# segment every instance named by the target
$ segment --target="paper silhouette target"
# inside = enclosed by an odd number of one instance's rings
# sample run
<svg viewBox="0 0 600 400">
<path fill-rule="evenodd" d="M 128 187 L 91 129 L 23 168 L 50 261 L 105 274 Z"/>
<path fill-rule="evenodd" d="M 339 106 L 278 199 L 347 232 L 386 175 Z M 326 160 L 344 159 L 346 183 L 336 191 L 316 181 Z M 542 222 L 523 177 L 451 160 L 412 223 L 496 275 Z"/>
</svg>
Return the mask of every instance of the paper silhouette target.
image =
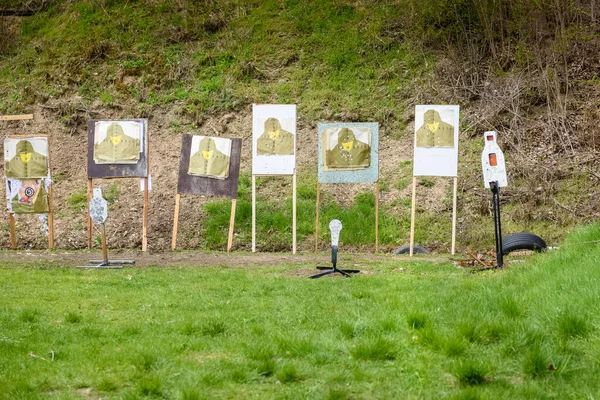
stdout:
<svg viewBox="0 0 600 400">
<path fill-rule="evenodd" d="M 370 167 L 371 133 L 371 129 L 364 127 L 344 127 L 342 128 L 329 128 L 322 134 L 323 148 L 325 153 L 323 169 L 327 171 L 334 170 L 358 170 Z"/>
<path fill-rule="evenodd" d="M 48 174 L 48 143 L 47 138 L 39 137 L 31 138 L 8 138 L 4 140 L 5 156 L 5 174 L 7 178 L 27 179 L 36 178 L 46 178 Z"/>
<path fill-rule="evenodd" d="M 237 198 L 237 189 L 238 185 L 242 140 L 184 134 L 182 138 L 182 143 L 177 192 L 181 194 L 191 194 L 211 196 L 225 196 L 233 199 Z"/>
<path fill-rule="evenodd" d="M 9 213 L 22 214 L 40 214 L 49 213 L 50 209 L 48 192 L 51 181 L 48 157 L 48 137 L 37 137 L 25 138 L 9 137 L 4 140 L 6 189 L 7 206 Z"/>
<path fill-rule="evenodd" d="M 203 176 L 218 179 L 226 179 L 229 175 L 231 148 L 231 139 L 202 136 L 193 136 L 191 141 L 188 174 L 194 176 Z"/>
<path fill-rule="evenodd" d="M 94 120 L 88 121 L 88 178 L 144 177 L 148 177 L 148 143 L 147 120 L 143 119 L 134 119 L 132 120 L 114 120 L 102 121 Z"/>
<path fill-rule="evenodd" d="M 327 123 L 318 125 L 318 183 L 350 183 L 377 182 L 379 178 L 378 141 L 378 123 Z"/>
<path fill-rule="evenodd" d="M 458 149 L 459 127 L 459 106 L 421 105 L 417 105 L 415 111 L 414 167 L 413 176 L 441 176 L 456 177 L 458 172 Z"/>
</svg>

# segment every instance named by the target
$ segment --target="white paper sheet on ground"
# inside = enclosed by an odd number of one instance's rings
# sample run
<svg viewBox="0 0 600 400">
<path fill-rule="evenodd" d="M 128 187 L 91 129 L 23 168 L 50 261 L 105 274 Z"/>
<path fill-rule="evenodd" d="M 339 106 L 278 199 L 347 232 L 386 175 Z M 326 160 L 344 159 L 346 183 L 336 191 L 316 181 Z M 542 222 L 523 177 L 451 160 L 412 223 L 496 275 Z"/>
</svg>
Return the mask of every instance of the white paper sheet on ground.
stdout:
<svg viewBox="0 0 600 400">
<path fill-rule="evenodd" d="M 293 175 L 296 165 L 296 105 L 291 105 L 253 104 L 252 149 L 252 174 L 257 175 Z M 265 131 L 265 122 L 270 118 L 276 118 L 281 125 L 281 129 L 293 134 L 294 144 L 293 154 L 289 155 L 257 155 L 257 140 Z"/>
<path fill-rule="evenodd" d="M 417 105 L 415 109 L 414 165 L 413 168 L 413 176 L 433 176 L 456 177 L 458 173 L 458 150 L 459 128 L 459 106 L 427 105 Z M 424 114 L 429 110 L 433 110 L 438 113 L 442 121 L 453 126 L 454 130 L 454 147 L 417 147 L 417 137 L 416 132 L 424 125 Z"/>
</svg>

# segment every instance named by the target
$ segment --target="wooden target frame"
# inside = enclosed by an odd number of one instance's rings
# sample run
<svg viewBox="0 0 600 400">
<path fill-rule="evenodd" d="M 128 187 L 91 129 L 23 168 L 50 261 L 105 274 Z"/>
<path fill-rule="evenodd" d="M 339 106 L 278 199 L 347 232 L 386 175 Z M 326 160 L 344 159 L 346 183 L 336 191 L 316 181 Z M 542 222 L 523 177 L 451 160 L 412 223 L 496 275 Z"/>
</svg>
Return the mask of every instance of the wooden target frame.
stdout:
<svg viewBox="0 0 600 400">
<path fill-rule="evenodd" d="M 48 249 L 53 250 L 54 248 L 54 223 L 53 200 L 52 194 L 53 190 L 53 184 L 51 181 L 48 186 Z M 5 138 L 14 139 L 29 139 L 39 137 L 47 139 L 48 147 L 48 155 L 47 159 L 49 175 L 52 176 L 51 171 L 50 143 L 50 139 L 48 135 L 43 135 L 9 135 Z M 9 212 L 9 219 L 11 243 L 11 250 L 17 250 L 16 229 L 16 219 L 14 213 Z M 12 115 L 0 116 L 0 121 L 33 120 L 33 114 L 26 114 L 24 115 Z"/>
<path fill-rule="evenodd" d="M 319 235 L 320 194 L 322 184 L 353 184 L 374 183 L 375 205 L 375 253 L 378 253 L 379 247 L 379 210 L 380 196 L 379 173 L 379 151 L 378 147 L 379 139 L 379 124 L 376 122 L 358 122 L 356 123 L 322 123 L 318 125 L 318 172 L 316 202 L 315 229 L 315 252 L 318 252 Z M 341 169 L 337 170 L 329 169 L 325 169 L 324 165 L 325 159 L 325 150 L 323 147 L 324 136 L 330 130 L 339 130 L 345 128 L 359 132 L 366 130 L 370 131 L 370 163 L 368 167 L 361 169 Z"/>
<path fill-rule="evenodd" d="M 178 177 L 177 192 L 175 198 L 175 207 L 172 234 L 171 250 L 176 250 L 180 206 L 181 198 L 181 194 L 199 195 L 206 196 L 223 196 L 231 198 L 231 207 L 227 247 L 227 252 L 230 253 L 232 247 L 237 199 L 237 194 L 240 166 L 242 139 L 231 139 L 231 147 L 229 171 L 228 178 L 224 179 L 216 179 L 203 176 L 192 176 L 187 173 L 190 159 L 190 152 L 193 135 L 186 134 L 182 136 L 182 143 Z"/>
<path fill-rule="evenodd" d="M 295 168 L 293 175 L 283 175 L 253 174 L 252 177 L 252 253 L 256 252 L 256 181 L 256 177 L 273 177 L 292 176 L 292 253 L 296 255 L 297 249 L 297 184 L 297 176 Z"/>
<path fill-rule="evenodd" d="M 256 252 L 256 177 L 275 177 L 292 176 L 292 253 L 296 255 L 297 249 L 297 168 L 296 162 L 297 146 L 297 106 L 293 104 L 253 104 L 252 119 L 252 252 Z M 277 133 L 280 130 L 289 136 L 290 132 L 293 136 L 293 143 L 287 143 L 294 148 L 292 153 L 259 154 L 259 142 L 261 137 L 266 137 L 267 123 L 276 119 L 278 124 Z"/>
<path fill-rule="evenodd" d="M 415 129 L 413 153 L 413 171 L 411 217 L 409 256 L 412 257 L 414 253 L 414 237 L 416 206 L 416 195 L 417 177 L 453 177 L 453 199 L 452 222 L 451 255 L 455 255 L 456 239 L 457 197 L 458 167 L 459 157 L 458 149 L 459 141 L 460 107 L 456 105 L 415 105 Z M 431 143 L 419 144 L 420 140 L 426 143 L 428 139 Z M 453 133 L 449 137 L 449 132 Z"/>
<path fill-rule="evenodd" d="M 409 248 L 410 246 L 409 256 L 412 257 L 413 255 L 414 237 L 415 224 L 416 204 L 416 196 L 417 176 L 413 176 L 412 189 L 411 221 L 410 236 L 410 241 Z M 456 238 L 457 200 L 457 177 L 453 177 L 453 200 L 452 223 L 451 253 L 453 256 L 455 253 L 456 242 Z"/>
<path fill-rule="evenodd" d="M 379 208 L 380 192 L 379 179 L 375 183 L 375 247 L 375 253 L 378 254 L 379 236 Z M 316 206 L 315 231 L 315 254 L 318 250 L 319 239 L 318 235 L 319 231 L 319 219 L 320 199 L 320 195 L 321 183 L 317 181 Z"/>
<path fill-rule="evenodd" d="M 143 205 L 142 228 L 142 251 L 147 251 L 148 216 L 149 208 L 149 192 L 150 178 L 149 169 L 150 165 L 149 154 L 150 141 L 148 129 L 148 119 L 126 119 L 124 120 L 88 120 L 88 157 L 87 170 L 88 174 L 87 191 L 87 240 L 88 248 L 92 248 L 92 230 L 93 226 L 90 214 L 90 201 L 92 197 L 93 179 L 141 178 L 143 182 Z M 142 124 L 143 130 L 143 152 L 141 152 L 139 161 L 135 164 L 96 164 L 93 157 L 94 151 L 94 147 L 95 127 L 98 122 L 108 122 L 136 122 Z"/>
</svg>

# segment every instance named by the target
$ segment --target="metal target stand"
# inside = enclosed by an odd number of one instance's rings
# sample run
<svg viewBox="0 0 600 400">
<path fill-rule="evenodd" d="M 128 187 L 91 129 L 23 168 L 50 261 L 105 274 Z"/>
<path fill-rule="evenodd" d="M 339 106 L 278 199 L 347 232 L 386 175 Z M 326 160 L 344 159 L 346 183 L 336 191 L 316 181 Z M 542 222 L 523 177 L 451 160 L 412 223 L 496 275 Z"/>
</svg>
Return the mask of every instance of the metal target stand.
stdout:
<svg viewBox="0 0 600 400">
<path fill-rule="evenodd" d="M 484 133 L 484 148 L 482 154 L 482 167 L 485 187 L 490 189 L 492 193 L 493 211 L 494 216 L 495 234 L 496 256 L 497 265 L 486 269 L 503 268 L 503 251 L 499 194 L 500 192 L 500 187 L 505 187 L 508 185 L 504 155 L 497 143 L 497 132 L 493 131 L 488 131 Z"/>
<path fill-rule="evenodd" d="M 339 235 L 342 228 L 342 223 L 338 220 L 332 220 L 329 225 L 331 233 L 332 243 L 332 267 L 322 266 L 315 267 L 319 270 L 326 270 L 326 271 L 309 277 L 310 279 L 314 279 L 322 277 L 330 274 L 339 273 L 345 277 L 350 278 L 352 273 L 359 273 L 359 270 L 337 269 L 337 255 L 338 251 Z"/>
</svg>

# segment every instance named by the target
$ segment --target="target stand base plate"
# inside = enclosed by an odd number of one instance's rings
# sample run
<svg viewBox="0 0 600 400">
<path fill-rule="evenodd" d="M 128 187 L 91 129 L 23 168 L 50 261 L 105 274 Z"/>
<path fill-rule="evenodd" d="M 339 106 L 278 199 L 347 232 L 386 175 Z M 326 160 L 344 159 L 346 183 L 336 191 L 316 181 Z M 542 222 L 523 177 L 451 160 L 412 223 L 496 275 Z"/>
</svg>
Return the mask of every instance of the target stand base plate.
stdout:
<svg viewBox="0 0 600 400">
<path fill-rule="evenodd" d="M 121 269 L 124 267 L 120 264 L 135 264 L 135 260 L 90 260 L 90 263 L 95 265 L 78 266 L 77 268 L 84 269 Z"/>
</svg>

